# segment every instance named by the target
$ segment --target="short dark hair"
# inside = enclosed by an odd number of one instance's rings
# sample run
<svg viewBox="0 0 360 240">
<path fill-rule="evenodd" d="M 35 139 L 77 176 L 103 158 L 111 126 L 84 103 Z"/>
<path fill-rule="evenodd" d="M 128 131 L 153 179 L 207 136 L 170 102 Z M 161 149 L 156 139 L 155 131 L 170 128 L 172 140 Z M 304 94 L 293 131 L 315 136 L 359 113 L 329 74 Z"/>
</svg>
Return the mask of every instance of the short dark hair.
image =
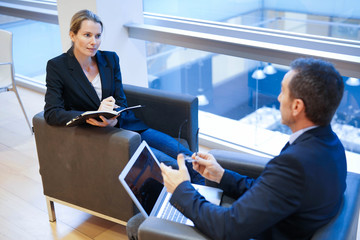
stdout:
<svg viewBox="0 0 360 240">
<path fill-rule="evenodd" d="M 81 10 L 74 14 L 71 20 L 70 27 L 70 31 L 74 33 L 76 35 L 80 29 L 81 27 L 81 23 L 85 20 L 90 20 L 101 25 L 101 33 L 103 30 L 103 24 L 99 17 L 96 14 L 89 10 L 83 9 L 85 10 Z"/>
<path fill-rule="evenodd" d="M 305 105 L 305 111 L 307 118 L 317 125 L 322 126 L 329 125 L 342 99 L 344 88 L 344 83 L 340 74 L 331 63 L 319 59 L 307 58 L 300 58 L 293 61 L 290 66 L 295 73 L 289 84 L 290 96 L 294 98 L 302 99 Z"/>
</svg>

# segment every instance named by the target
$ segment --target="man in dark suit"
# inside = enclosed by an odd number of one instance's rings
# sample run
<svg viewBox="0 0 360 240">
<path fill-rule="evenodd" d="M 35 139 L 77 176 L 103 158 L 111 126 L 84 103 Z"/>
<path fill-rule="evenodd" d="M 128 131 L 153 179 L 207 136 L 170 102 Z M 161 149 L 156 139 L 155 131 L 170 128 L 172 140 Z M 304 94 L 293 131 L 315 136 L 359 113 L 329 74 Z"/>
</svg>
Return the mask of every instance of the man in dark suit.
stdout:
<svg viewBox="0 0 360 240">
<path fill-rule="evenodd" d="M 172 194 L 170 202 L 186 216 L 192 220 L 197 228 L 205 234 L 214 239 L 310 239 L 316 230 L 330 221 L 338 212 L 346 186 L 345 182 L 347 170 L 345 152 L 343 147 L 337 136 L 331 129 L 330 122 L 342 98 L 344 86 L 342 78 L 336 70 L 330 63 L 313 59 L 297 59 L 291 65 L 291 69 L 285 76 L 282 82 L 282 89 L 279 98 L 282 123 L 290 127 L 292 134 L 289 141 L 278 156 L 269 161 L 261 175 L 256 179 L 249 178 L 222 168 L 210 154 L 204 154 L 192 155 L 195 160 L 192 167 L 207 179 L 217 182 L 227 195 L 231 196 L 237 200 L 228 208 L 213 205 L 205 200 L 192 186 L 189 181 L 189 175 L 184 163 L 184 157 L 179 154 L 178 159 L 179 170 L 175 170 L 162 164 L 161 167 L 165 185 Z"/>
</svg>

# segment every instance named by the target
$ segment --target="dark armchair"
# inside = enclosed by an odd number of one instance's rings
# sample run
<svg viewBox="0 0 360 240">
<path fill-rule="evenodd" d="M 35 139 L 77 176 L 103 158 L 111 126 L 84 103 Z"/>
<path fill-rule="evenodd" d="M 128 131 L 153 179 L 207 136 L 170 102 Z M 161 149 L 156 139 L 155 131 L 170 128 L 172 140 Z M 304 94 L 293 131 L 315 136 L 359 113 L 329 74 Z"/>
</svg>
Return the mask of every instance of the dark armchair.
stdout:
<svg viewBox="0 0 360 240">
<path fill-rule="evenodd" d="M 326 240 L 333 239 L 352 240 L 356 239 L 357 235 L 358 222 L 360 205 L 360 197 L 359 193 L 360 187 L 360 175 L 354 173 L 348 172 L 347 179 L 347 188 L 344 195 L 344 201 L 338 214 L 334 217 L 332 221 L 317 231 L 312 238 L 312 240 Z M 149 217 L 140 226 L 138 231 L 139 239 L 142 240 L 154 239 L 161 240 L 169 239 L 173 240 L 204 239 L 209 239 L 208 237 L 193 227 L 153 217 Z M 251 177 L 255 177 L 259 176 L 269 159 L 248 154 L 231 152 L 219 150 L 210 151 L 224 168 L 232 170 Z M 223 204 L 228 204 L 229 202 L 227 198 L 223 198 Z M 207 185 L 211 184 L 209 181 Z"/>
<path fill-rule="evenodd" d="M 133 203 L 117 178 L 120 173 L 141 142 L 140 135 L 131 131 L 115 128 L 101 128 L 89 126 L 67 127 L 57 127 L 48 125 L 45 121 L 42 112 L 34 116 L 33 121 L 38 157 L 44 192 L 47 203 L 50 221 L 55 221 L 54 202 L 61 203 L 118 223 L 123 224 L 134 214 Z M 183 143 L 188 144 L 191 150 L 195 150 L 197 145 L 198 111 L 198 101 L 196 97 L 165 92 L 136 86 L 124 85 L 124 89 L 129 106 L 140 104 L 147 106 L 133 112 L 149 126 L 177 138 L 180 125 L 187 120 L 183 126 L 181 136 Z"/>
</svg>

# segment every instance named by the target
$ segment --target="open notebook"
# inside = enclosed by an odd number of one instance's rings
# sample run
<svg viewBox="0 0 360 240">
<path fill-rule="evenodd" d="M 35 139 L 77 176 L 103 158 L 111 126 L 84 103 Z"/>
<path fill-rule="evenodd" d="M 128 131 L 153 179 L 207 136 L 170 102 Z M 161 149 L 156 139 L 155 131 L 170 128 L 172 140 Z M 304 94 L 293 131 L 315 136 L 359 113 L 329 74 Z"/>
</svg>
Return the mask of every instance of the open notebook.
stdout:
<svg viewBox="0 0 360 240">
<path fill-rule="evenodd" d="M 154 216 L 189 225 L 194 225 L 191 220 L 186 218 L 174 207 L 169 202 L 171 194 L 167 192 L 165 186 L 164 187 L 159 163 L 155 156 L 146 142 L 143 141 L 131 158 L 119 176 L 120 181 L 140 211 L 145 217 Z M 221 189 L 194 184 L 192 185 L 209 201 L 215 204 L 219 205 L 221 201 L 223 191 Z"/>
</svg>

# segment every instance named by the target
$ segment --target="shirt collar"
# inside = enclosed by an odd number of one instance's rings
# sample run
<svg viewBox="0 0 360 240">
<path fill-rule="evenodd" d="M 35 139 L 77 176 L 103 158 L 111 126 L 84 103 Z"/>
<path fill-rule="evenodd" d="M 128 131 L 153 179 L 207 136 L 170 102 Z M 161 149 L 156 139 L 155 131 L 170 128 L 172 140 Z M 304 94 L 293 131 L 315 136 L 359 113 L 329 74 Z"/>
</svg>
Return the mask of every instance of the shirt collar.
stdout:
<svg viewBox="0 0 360 240">
<path fill-rule="evenodd" d="M 289 144 L 295 143 L 293 142 L 301 135 L 305 132 L 307 131 L 315 128 L 319 126 L 316 125 L 315 126 L 311 126 L 306 128 L 304 128 L 295 132 L 296 133 L 291 134 L 289 140 Z"/>
</svg>

